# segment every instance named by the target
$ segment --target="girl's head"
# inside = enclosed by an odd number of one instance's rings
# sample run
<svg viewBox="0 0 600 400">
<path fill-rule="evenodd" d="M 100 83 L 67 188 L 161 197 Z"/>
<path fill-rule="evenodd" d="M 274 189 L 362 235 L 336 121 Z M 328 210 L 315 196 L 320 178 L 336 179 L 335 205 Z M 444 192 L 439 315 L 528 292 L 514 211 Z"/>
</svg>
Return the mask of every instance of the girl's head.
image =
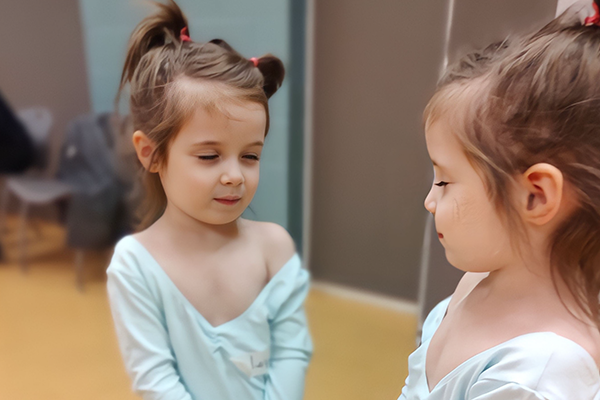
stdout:
<svg viewBox="0 0 600 400">
<path fill-rule="evenodd" d="M 486 271 L 505 266 L 515 252 L 520 255 L 527 245 L 541 242 L 552 267 L 553 278 L 559 277 L 565 282 L 583 310 L 600 326 L 600 87 L 600 26 L 583 26 L 573 11 L 568 11 L 536 33 L 517 41 L 498 44 L 466 57 L 449 70 L 425 111 L 426 138 L 430 155 L 435 163 L 436 182 L 426 200 L 426 208 L 435 214 L 437 228 L 451 263 L 462 269 L 476 271 L 484 264 Z"/>
<path fill-rule="evenodd" d="M 205 223 L 222 224 L 230 222 L 238 218 L 251 201 L 258 183 L 258 165 L 263 143 L 269 127 L 268 98 L 275 93 L 283 81 L 284 69 L 282 62 L 274 56 L 246 59 L 223 41 L 216 39 L 204 44 L 190 40 L 185 16 L 173 1 L 169 0 L 167 4 L 157 3 L 159 11 L 143 20 L 136 28 L 130 40 L 119 92 L 130 83 L 130 107 L 134 128 L 134 144 L 143 167 L 146 193 L 142 216 L 141 228 L 147 227 L 161 215 L 169 203 L 184 213 Z"/>
</svg>

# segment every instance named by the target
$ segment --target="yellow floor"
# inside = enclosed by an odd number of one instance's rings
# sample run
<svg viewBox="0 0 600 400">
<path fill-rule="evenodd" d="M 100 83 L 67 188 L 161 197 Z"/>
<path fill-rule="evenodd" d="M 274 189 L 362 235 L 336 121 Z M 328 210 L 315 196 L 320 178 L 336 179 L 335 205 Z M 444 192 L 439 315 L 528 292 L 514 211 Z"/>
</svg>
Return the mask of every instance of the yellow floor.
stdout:
<svg viewBox="0 0 600 400">
<path fill-rule="evenodd" d="M 59 226 L 42 224 L 40 236 L 30 231 L 30 270 L 24 275 L 17 266 L 16 221 L 13 217 L 9 222 L 9 231 L 2 237 L 7 255 L 7 261 L 0 264 L 0 399 L 23 400 L 115 400 L 138 399 L 130 391 L 130 384 L 119 355 L 105 292 L 104 275 L 107 254 L 86 254 L 85 293 L 76 289 L 73 267 L 74 253 L 64 248 L 64 233 Z M 396 399 L 406 376 L 406 359 L 414 347 L 415 317 L 338 298 L 313 289 L 306 304 L 315 350 L 307 379 L 305 400 L 351 400 Z"/>
</svg>

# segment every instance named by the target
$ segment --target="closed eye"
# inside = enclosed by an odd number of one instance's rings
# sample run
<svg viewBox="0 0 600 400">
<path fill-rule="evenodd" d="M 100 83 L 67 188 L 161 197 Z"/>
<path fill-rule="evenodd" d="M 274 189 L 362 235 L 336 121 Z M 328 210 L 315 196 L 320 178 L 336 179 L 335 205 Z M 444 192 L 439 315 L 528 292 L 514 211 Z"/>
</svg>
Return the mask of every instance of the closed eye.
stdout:
<svg viewBox="0 0 600 400">
<path fill-rule="evenodd" d="M 219 155 L 202 155 L 197 157 L 202 160 L 206 160 L 211 161 L 209 160 L 214 160 L 219 157 L 217 156 Z"/>
<path fill-rule="evenodd" d="M 435 186 L 442 187 L 446 187 L 444 186 L 448 185 L 448 182 L 441 181 L 437 183 L 435 183 Z"/>
<path fill-rule="evenodd" d="M 248 155 L 244 155 L 243 158 L 255 161 L 258 161 L 259 159 L 260 158 L 256 155 L 252 154 Z"/>
</svg>

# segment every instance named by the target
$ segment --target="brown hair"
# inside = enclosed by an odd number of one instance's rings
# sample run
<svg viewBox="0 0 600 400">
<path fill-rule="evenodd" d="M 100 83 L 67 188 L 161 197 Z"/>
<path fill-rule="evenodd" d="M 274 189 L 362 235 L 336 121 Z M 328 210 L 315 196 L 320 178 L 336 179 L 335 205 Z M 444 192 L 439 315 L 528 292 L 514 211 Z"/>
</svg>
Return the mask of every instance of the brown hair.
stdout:
<svg viewBox="0 0 600 400">
<path fill-rule="evenodd" d="M 522 233 L 522 226 L 517 217 L 510 193 L 514 178 L 536 163 L 549 163 L 558 168 L 575 192 L 578 203 L 577 208 L 554 232 L 548 245 L 555 287 L 557 276 L 565 282 L 582 310 L 600 328 L 600 45 L 600 26 L 583 26 L 572 10 L 567 11 L 537 32 L 522 38 L 494 45 L 481 52 L 470 54 L 451 67 L 440 82 L 438 89 L 425 110 L 424 118 L 426 127 L 442 115 L 451 125 L 452 130 L 462 142 L 467 156 L 482 174 L 490 198 L 496 205 L 510 227 Z M 447 112 L 458 107 L 463 112 Z"/>
<path fill-rule="evenodd" d="M 259 58 L 256 67 L 253 61 L 247 59 L 237 52 L 223 40 L 217 39 L 204 43 L 181 40 L 181 30 L 188 27 L 187 19 L 173 0 L 168 0 L 167 4 L 154 3 L 159 8 L 158 12 L 142 20 L 131 35 L 117 100 L 126 85 L 130 83 L 130 109 L 134 130 L 143 132 L 157 145 L 152 158 L 152 163 L 165 164 L 167 160 L 169 145 L 189 117 L 198 106 L 219 110 L 224 101 L 250 101 L 262 104 L 267 115 L 266 135 L 269 128 L 269 115 L 268 100 L 280 87 L 284 77 L 284 65 L 278 58 L 268 55 Z M 140 215 L 141 219 L 138 229 L 145 229 L 161 216 L 168 202 L 159 176 L 142 169 L 146 192 Z M 200 91 L 188 89 L 190 81 L 201 85 Z"/>
</svg>

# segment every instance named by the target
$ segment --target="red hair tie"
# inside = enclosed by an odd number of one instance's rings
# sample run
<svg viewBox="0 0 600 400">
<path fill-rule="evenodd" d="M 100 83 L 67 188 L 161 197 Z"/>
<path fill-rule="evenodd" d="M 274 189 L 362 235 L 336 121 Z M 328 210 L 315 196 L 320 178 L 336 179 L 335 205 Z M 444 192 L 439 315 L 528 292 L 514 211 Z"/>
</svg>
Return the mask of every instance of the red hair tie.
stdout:
<svg viewBox="0 0 600 400">
<path fill-rule="evenodd" d="M 258 67 L 259 61 L 259 59 L 255 57 L 253 57 L 248 60 L 252 61 L 255 67 Z"/>
<path fill-rule="evenodd" d="M 594 15 L 589 17 L 585 18 L 584 23 L 585 26 L 589 26 L 594 25 L 600 26 L 600 11 L 598 6 L 594 1 L 593 6 L 595 11 Z"/>
<path fill-rule="evenodd" d="M 186 27 L 182 28 L 180 32 L 180 40 L 183 42 L 191 42 L 191 38 L 189 37 L 187 25 Z"/>
</svg>

